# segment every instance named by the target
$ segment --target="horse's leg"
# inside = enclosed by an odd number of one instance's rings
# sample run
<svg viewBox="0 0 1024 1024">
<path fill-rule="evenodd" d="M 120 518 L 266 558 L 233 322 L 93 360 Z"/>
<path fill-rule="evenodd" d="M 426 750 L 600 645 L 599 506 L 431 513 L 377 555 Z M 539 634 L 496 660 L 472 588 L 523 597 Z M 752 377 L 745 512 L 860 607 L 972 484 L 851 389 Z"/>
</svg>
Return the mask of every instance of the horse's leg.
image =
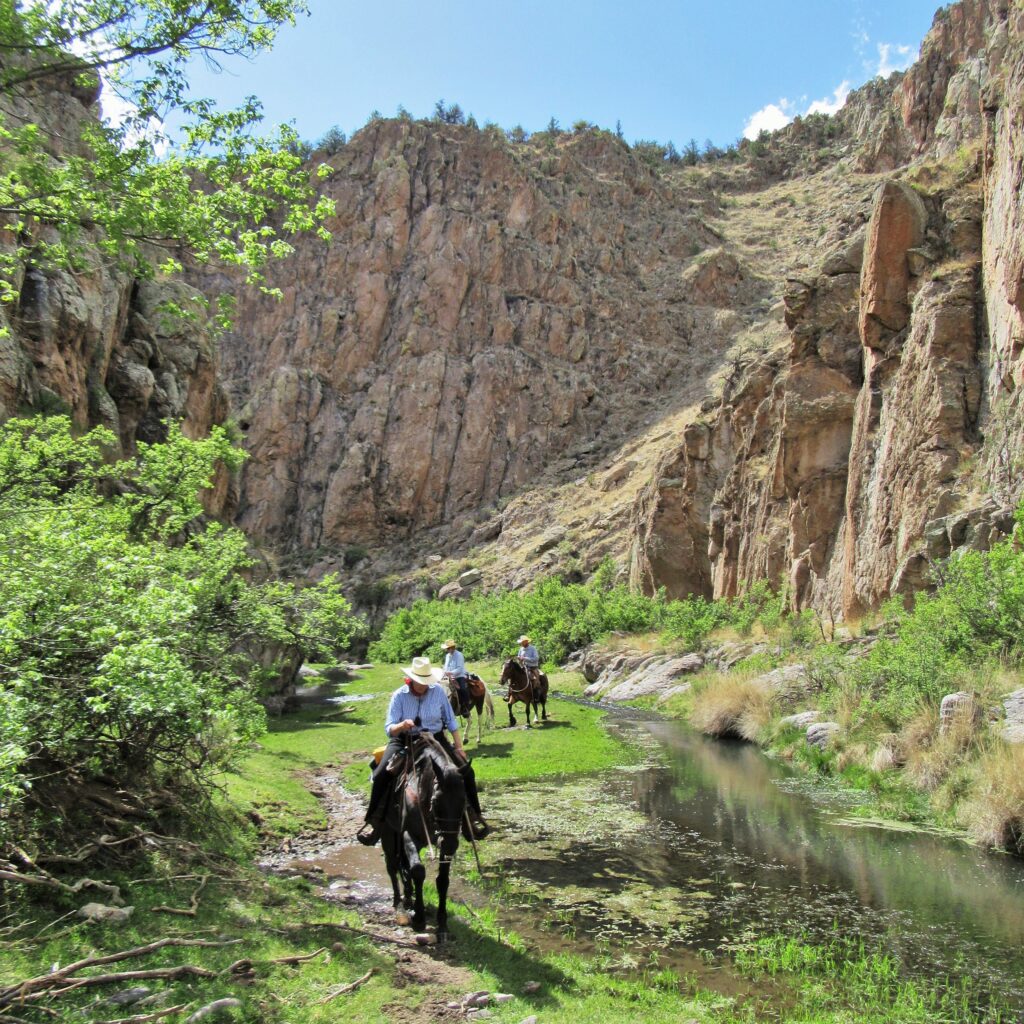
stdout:
<svg viewBox="0 0 1024 1024">
<path fill-rule="evenodd" d="M 513 702 L 509 700 L 508 704 L 509 718 L 509 726 L 513 728 L 516 724 L 516 720 L 513 714 L 512 710 L 512 706 Z"/>
<path fill-rule="evenodd" d="M 386 866 L 393 888 L 393 907 L 396 911 L 401 903 L 401 897 L 398 880 L 400 871 L 399 858 L 395 834 L 389 830 L 382 837 L 381 844 Z"/>
<path fill-rule="evenodd" d="M 438 897 L 438 904 L 436 930 L 438 942 L 444 942 L 448 936 L 446 902 L 450 878 L 450 861 L 442 860 L 439 866 L 436 882 Z"/>
<path fill-rule="evenodd" d="M 426 923 L 423 899 L 423 887 L 426 871 L 420 859 L 418 850 L 415 842 L 407 831 L 402 834 L 405 853 L 409 866 L 409 873 L 413 883 L 415 892 L 415 898 L 412 925 L 415 932 L 423 932 Z"/>
</svg>

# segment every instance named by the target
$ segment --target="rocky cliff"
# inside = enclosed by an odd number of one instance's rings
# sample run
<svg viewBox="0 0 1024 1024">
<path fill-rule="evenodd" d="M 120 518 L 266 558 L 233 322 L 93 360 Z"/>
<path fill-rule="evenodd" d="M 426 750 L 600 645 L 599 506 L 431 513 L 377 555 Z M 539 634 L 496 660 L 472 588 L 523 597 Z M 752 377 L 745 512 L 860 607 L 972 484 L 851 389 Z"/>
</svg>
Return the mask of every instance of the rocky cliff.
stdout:
<svg viewBox="0 0 1024 1024">
<path fill-rule="evenodd" d="M 1024 255 L 1020 185 L 1024 172 L 1024 12 L 1002 0 L 965 0 L 940 12 L 913 68 L 855 92 L 836 118 L 810 117 L 743 149 L 739 158 L 680 168 L 596 128 L 511 142 L 498 128 L 375 119 L 334 155 L 323 189 L 337 203 L 330 243 L 304 238 L 274 279 L 281 301 L 245 291 L 227 274 L 195 271 L 191 284 L 237 298 L 236 328 L 222 341 L 219 367 L 209 338 L 159 316 L 164 288 L 98 264 L 81 276 L 26 271 L 0 352 L 0 415 L 27 407 L 68 408 L 79 423 L 108 422 L 126 446 L 158 435 L 161 418 L 179 415 L 198 433 L 227 414 L 226 390 L 251 456 L 240 484 L 238 519 L 252 533 L 314 573 L 346 565 L 370 605 L 430 592 L 471 566 L 466 586 L 519 586 L 554 570 L 585 575 L 605 553 L 615 555 L 644 589 L 728 597 L 764 576 L 787 587 L 793 603 L 849 617 L 928 583 L 931 564 L 962 545 L 984 546 L 1006 531 L 1021 490 Z M 46 100 L 64 117 L 88 117 L 95 98 L 58 90 Z"/>
<path fill-rule="evenodd" d="M 1021 496 L 1021 418 L 1016 393 L 1021 374 L 1020 115 L 1024 12 L 980 0 L 941 11 L 913 69 L 855 95 L 838 118 L 848 156 L 818 176 L 824 197 L 836 194 L 829 178 L 858 184 L 863 192 L 838 219 L 827 221 L 815 256 L 786 265 L 782 315 L 788 334 L 766 357 L 738 364 L 719 402 L 685 432 L 638 498 L 631 523 L 636 539 L 632 576 L 648 590 L 665 584 L 674 593 L 734 594 L 758 576 L 788 582 L 793 602 L 850 617 L 877 606 L 886 596 L 927 586 L 931 563 L 963 545 L 983 547 L 1012 528 L 1011 506 Z M 795 182 L 767 189 L 778 200 L 794 195 Z"/>
<path fill-rule="evenodd" d="M 113 430 L 125 452 L 133 451 L 136 441 L 159 441 L 165 436 L 164 420 L 180 421 L 187 436 L 201 436 L 228 415 L 227 397 L 220 383 L 215 341 L 203 327 L 203 316 L 185 319 L 167 314 L 168 303 L 202 314 L 192 287 L 175 280 L 142 280 L 102 252 L 87 230 L 75 245 L 74 270 L 53 269 L 48 262 L 24 265 L 13 282 L 16 300 L 0 308 L 0 419 L 31 412 L 66 413 L 81 428 L 101 424 Z M 98 116 L 98 88 L 83 87 L 70 76 L 27 86 L 0 99 L 4 119 L 16 124 L 23 120 L 40 123 L 39 142 L 54 160 L 83 155 L 80 139 L 83 124 Z M 209 507 L 219 513 L 230 507 L 230 482 L 225 475 L 209 497 Z M 52 229 L 34 227 L 33 239 L 43 245 L 62 241 Z"/>
</svg>

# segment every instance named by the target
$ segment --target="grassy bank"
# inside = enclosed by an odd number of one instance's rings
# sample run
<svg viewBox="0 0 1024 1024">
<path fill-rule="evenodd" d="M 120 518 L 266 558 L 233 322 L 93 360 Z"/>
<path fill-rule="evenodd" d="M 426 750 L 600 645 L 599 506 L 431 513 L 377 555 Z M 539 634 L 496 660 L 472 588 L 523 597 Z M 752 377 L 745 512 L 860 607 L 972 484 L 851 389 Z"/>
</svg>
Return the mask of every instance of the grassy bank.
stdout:
<svg viewBox="0 0 1024 1024">
<path fill-rule="evenodd" d="M 980 656 L 975 663 L 962 663 L 943 673 L 926 660 L 914 669 L 929 678 L 930 689 L 908 687 L 895 699 L 888 685 L 906 665 L 914 639 L 883 628 L 879 637 L 849 638 L 843 643 L 810 640 L 805 635 L 798 644 L 784 631 L 756 629 L 748 638 L 765 648 L 726 671 L 708 668 L 688 678 L 689 688 L 663 700 L 656 693 L 629 703 L 684 721 L 709 736 L 738 738 L 760 745 L 766 752 L 808 772 L 827 776 L 861 797 L 860 815 L 939 827 L 956 832 L 978 844 L 1024 853 L 1024 745 L 1007 743 L 1002 736 L 1002 702 L 1009 693 L 1024 687 L 1024 675 L 1015 658 Z M 818 722 L 833 722 L 838 728 L 822 749 L 808 743 L 806 724 L 791 725 L 785 719 L 802 712 L 816 712 Z M 968 695 L 965 705 L 944 724 L 940 719 L 941 697 L 954 691 Z M 680 653 L 648 636 L 635 638 L 636 649 L 653 653 Z M 711 634 L 709 646 L 737 639 L 734 635 Z M 634 638 L 616 638 L 615 648 L 630 649 Z M 782 682 L 780 673 L 796 673 Z"/>
</svg>

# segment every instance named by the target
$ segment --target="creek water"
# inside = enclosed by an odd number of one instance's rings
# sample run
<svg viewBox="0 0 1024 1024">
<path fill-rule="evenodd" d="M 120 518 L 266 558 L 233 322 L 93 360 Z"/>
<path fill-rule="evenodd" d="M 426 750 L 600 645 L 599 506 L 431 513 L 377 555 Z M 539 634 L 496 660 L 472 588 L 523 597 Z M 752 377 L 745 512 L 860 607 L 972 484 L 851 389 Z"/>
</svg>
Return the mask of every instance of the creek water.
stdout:
<svg viewBox="0 0 1024 1024">
<path fill-rule="evenodd" d="M 765 981 L 752 984 L 729 968 L 729 952 L 756 937 L 780 935 L 827 943 L 837 939 L 895 955 L 907 976 L 929 989 L 957 988 L 960 979 L 970 979 L 972 1006 L 982 1011 L 994 1003 L 1024 1022 L 1024 860 L 979 850 L 952 836 L 898 828 L 852 816 L 850 799 L 771 759 L 749 744 L 707 739 L 679 723 L 612 710 L 605 726 L 644 752 L 640 763 L 593 774 L 486 787 L 484 809 L 498 829 L 484 844 L 485 878 L 501 880 L 504 923 L 537 948 L 606 955 L 610 965 L 628 969 L 657 963 L 693 977 L 699 985 L 742 998 L 766 996 Z M 301 859 L 335 878 L 355 880 L 351 900 L 390 906 L 390 889 L 378 851 L 344 843 Z M 338 697 L 332 687 L 309 687 L 299 699 L 329 705 L 360 700 L 358 696 Z M 470 904 L 479 896 L 461 881 L 462 867 L 453 874 L 453 896 Z M 465 849 L 459 859 L 473 863 Z"/>
<path fill-rule="evenodd" d="M 529 920 L 571 933 L 575 945 L 629 951 L 625 963 L 661 960 L 703 976 L 692 957 L 702 952 L 723 953 L 750 937 L 775 934 L 805 937 L 807 941 L 864 940 L 865 947 L 895 954 L 908 975 L 931 989 L 971 979 L 976 1007 L 995 1001 L 1015 1015 L 1024 1011 L 1024 861 L 978 850 L 951 836 L 897 830 L 851 817 L 842 796 L 822 790 L 747 744 L 709 740 L 674 722 L 617 720 L 613 714 L 608 726 L 648 752 L 639 768 L 610 770 L 585 780 L 563 780 L 532 786 L 528 803 L 511 790 L 488 793 L 510 831 L 502 870 L 531 905 Z"/>
</svg>

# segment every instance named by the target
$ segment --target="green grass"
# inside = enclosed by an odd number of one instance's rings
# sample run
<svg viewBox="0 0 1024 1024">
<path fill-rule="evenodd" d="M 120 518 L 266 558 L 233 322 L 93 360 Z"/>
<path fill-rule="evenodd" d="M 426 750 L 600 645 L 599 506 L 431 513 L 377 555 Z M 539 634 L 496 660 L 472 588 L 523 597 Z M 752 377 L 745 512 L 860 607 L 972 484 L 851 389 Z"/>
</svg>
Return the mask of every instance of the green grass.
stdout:
<svg viewBox="0 0 1024 1024">
<path fill-rule="evenodd" d="M 303 776 L 322 765 L 351 762 L 352 782 L 366 786 L 365 753 L 381 742 L 385 701 L 400 678 L 397 669 L 383 666 L 342 687 L 347 694 L 375 694 L 372 700 L 351 703 L 353 711 L 325 719 L 325 708 L 315 708 L 277 721 L 225 784 L 224 797 L 204 839 L 203 861 L 157 850 L 121 868 L 97 867 L 92 874 L 121 884 L 135 912 L 128 924 L 119 927 L 87 925 L 60 919 L 86 899 L 18 893 L 8 897 L 4 927 L 15 929 L 0 948 L 0 984 L 10 984 L 80 957 L 122 950 L 170 935 L 239 939 L 232 946 L 171 948 L 117 966 L 126 970 L 193 963 L 216 973 L 213 977 L 174 982 L 140 982 L 157 991 L 170 989 L 171 1005 L 189 1003 L 188 1012 L 226 995 L 243 1001 L 231 1019 L 248 1024 L 314 1024 L 338 1020 L 427 1022 L 445 1001 L 479 989 L 512 993 L 514 1001 L 492 1009 L 494 1024 L 513 1024 L 534 1013 L 545 1024 L 633 1024 L 637 1021 L 739 1024 L 765 1019 L 804 1024 L 970 1022 L 962 991 L 940 1002 L 901 979 L 899 965 L 877 953 L 812 947 L 790 936 L 771 936 L 741 950 L 736 959 L 763 994 L 745 1003 L 700 989 L 694 981 L 652 965 L 624 971 L 628 948 L 585 959 L 565 951 L 543 954 L 501 926 L 501 886 L 474 884 L 474 906 L 452 905 L 453 946 L 442 962 L 460 970 L 429 986 L 408 981 L 396 949 L 322 922 L 365 928 L 357 913 L 321 899 L 306 880 L 266 877 L 251 867 L 257 837 L 240 812 L 259 810 L 265 831 L 280 837 L 323 824 L 323 810 L 303 786 Z M 478 748 L 471 742 L 486 807 L 486 784 L 592 771 L 635 760 L 638 754 L 607 736 L 597 710 L 551 700 L 551 722 L 533 730 L 497 730 Z M 101 1006 L 95 1000 L 136 982 L 71 992 L 59 1001 L 61 1021 L 116 1020 L 144 1010 Z M 194 919 L 157 913 L 155 906 L 185 907 L 203 873 L 211 873 Z M 243 986 L 224 970 L 242 957 L 253 961 L 255 981 Z M 373 968 L 374 976 L 355 992 L 321 1003 L 334 987 L 353 981 Z M 275 959 L 323 948 L 325 952 L 297 967 L 271 963 Z M 580 678 L 554 673 L 553 689 L 583 689 Z M 33 1022 L 48 1019 L 23 1008 L 16 1015 Z M 476 666 L 487 680 L 495 680 L 494 666 Z M 541 983 L 537 994 L 523 993 L 529 981 Z"/>
</svg>

